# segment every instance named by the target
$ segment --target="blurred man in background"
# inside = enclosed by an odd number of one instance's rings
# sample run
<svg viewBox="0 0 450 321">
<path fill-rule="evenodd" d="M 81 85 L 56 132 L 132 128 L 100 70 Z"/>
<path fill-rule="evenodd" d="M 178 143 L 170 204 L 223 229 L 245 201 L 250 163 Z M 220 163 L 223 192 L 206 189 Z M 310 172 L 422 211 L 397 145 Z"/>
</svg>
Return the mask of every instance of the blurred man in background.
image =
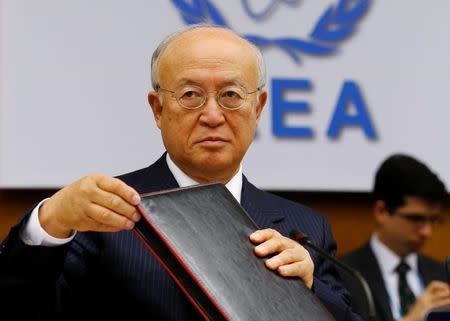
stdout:
<svg viewBox="0 0 450 321">
<path fill-rule="evenodd" d="M 362 247 L 345 255 L 342 260 L 359 271 L 367 280 L 374 296 L 377 316 L 377 320 L 393 321 L 391 320 L 416 321 L 423 320 L 429 309 L 450 306 L 450 292 L 448 284 L 444 282 L 446 278 L 444 264 L 418 253 L 421 248 L 432 235 L 434 228 L 442 222 L 443 218 L 441 211 L 447 196 L 446 188 L 436 174 L 420 161 L 407 155 L 397 154 L 389 157 L 382 163 L 376 173 L 373 194 L 374 199 L 373 212 L 376 228 L 369 242 Z M 345 285 L 350 292 L 355 309 L 367 317 L 368 306 L 362 288 L 349 276 L 342 273 Z"/>
</svg>

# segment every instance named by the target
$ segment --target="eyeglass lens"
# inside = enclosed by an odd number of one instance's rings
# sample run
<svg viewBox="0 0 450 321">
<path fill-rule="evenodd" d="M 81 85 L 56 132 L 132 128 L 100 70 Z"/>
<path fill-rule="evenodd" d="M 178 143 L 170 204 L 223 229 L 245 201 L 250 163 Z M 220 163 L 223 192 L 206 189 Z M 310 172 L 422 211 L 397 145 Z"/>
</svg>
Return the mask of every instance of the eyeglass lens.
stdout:
<svg viewBox="0 0 450 321">
<path fill-rule="evenodd" d="M 434 215 L 428 216 L 430 215 L 416 214 L 398 214 L 398 216 L 413 223 L 420 224 L 430 223 L 433 225 L 439 224 L 443 223 L 443 217 L 440 215 Z"/>
<path fill-rule="evenodd" d="M 200 87 L 194 86 L 185 86 L 178 89 L 174 92 L 174 96 L 182 106 L 189 109 L 193 109 L 201 107 L 206 101 L 208 97 L 209 93 Z M 237 109 L 243 104 L 246 99 L 247 95 L 247 91 L 239 86 L 227 86 L 218 91 L 216 97 L 217 103 L 221 106 L 228 109 Z"/>
</svg>

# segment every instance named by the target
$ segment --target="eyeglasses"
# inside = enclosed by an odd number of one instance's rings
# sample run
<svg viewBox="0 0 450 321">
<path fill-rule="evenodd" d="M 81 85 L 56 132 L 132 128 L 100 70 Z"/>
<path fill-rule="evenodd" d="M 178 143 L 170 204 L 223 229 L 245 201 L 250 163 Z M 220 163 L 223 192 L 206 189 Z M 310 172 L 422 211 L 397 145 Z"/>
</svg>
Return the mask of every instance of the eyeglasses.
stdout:
<svg viewBox="0 0 450 321">
<path fill-rule="evenodd" d="M 242 107 L 250 94 L 258 92 L 263 86 L 258 87 L 256 90 L 249 92 L 244 88 L 238 85 L 226 86 L 218 91 L 206 92 L 203 88 L 193 85 L 186 85 L 188 86 L 183 86 L 173 91 L 159 87 L 156 91 L 162 90 L 171 93 L 171 96 L 176 99 L 179 105 L 187 109 L 196 109 L 202 107 L 206 102 L 210 93 L 216 93 L 215 98 L 220 107 L 230 110 L 236 110 Z"/>
<path fill-rule="evenodd" d="M 412 214 L 400 213 L 398 212 L 394 215 L 408 221 L 409 222 L 418 225 L 426 225 L 424 224 L 429 223 L 433 226 L 439 225 L 443 223 L 444 219 L 442 215 L 429 215 L 410 213 Z"/>
</svg>

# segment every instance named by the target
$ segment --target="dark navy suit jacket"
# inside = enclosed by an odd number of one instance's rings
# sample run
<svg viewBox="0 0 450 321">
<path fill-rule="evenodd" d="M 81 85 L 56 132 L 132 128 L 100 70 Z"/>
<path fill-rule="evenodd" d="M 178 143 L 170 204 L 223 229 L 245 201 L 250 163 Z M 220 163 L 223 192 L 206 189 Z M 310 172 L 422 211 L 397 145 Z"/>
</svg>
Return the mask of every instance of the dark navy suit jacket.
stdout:
<svg viewBox="0 0 450 321">
<path fill-rule="evenodd" d="M 143 315 L 146 320 L 201 320 L 200 316 L 182 292 L 159 263 L 132 231 L 123 231 L 115 233 L 100 233 L 94 232 L 78 233 L 72 242 L 66 245 L 52 248 L 37 246 L 27 246 L 20 240 L 18 232 L 29 214 L 28 212 L 19 224 L 13 228 L 1 246 L 0 267 L 1 303 L 8 309 L 13 310 L 16 318 L 20 316 L 27 317 L 31 320 L 79 320 L 83 318 L 103 320 L 110 318 L 125 317 L 129 319 Z M 331 233 L 329 222 L 320 214 L 306 207 L 259 190 L 244 177 L 242 189 L 241 204 L 260 228 L 273 228 L 287 236 L 292 229 L 300 230 L 307 234 L 315 244 L 334 254 L 337 247 Z M 347 293 L 339 282 L 337 274 L 333 266 L 314 253 L 310 253 L 315 264 L 314 292 L 321 300 L 338 321 L 361 319 L 352 312 Z M 170 171 L 163 156 L 151 166 L 119 177 L 139 193 L 144 193 L 179 187 Z M 277 320 L 277 316 L 273 316 L 273 320 Z"/>
<path fill-rule="evenodd" d="M 366 280 L 372 292 L 374 299 L 376 313 L 376 317 L 374 321 L 394 321 L 390 307 L 389 296 L 383 279 L 381 270 L 377 260 L 368 242 L 362 247 L 355 250 L 342 257 L 343 261 L 355 269 L 359 271 Z M 445 281 L 445 273 L 444 264 L 423 255 L 418 254 L 418 268 L 425 286 L 434 280 L 438 280 Z M 342 277 L 344 284 L 350 292 L 354 308 L 365 318 L 368 318 L 368 304 L 362 288 L 359 284 L 355 282 L 355 279 L 342 272 Z"/>
</svg>

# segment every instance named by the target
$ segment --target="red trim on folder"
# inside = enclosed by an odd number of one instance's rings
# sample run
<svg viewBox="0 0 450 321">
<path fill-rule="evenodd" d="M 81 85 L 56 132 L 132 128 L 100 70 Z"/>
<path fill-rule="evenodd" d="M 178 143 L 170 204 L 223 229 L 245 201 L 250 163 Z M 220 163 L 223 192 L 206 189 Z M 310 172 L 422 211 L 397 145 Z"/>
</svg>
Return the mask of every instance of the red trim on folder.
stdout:
<svg viewBox="0 0 450 321">
<path fill-rule="evenodd" d="M 137 209 L 141 212 L 143 219 L 144 217 L 150 226 L 155 232 L 172 253 L 176 259 L 182 266 L 185 270 L 197 284 L 214 305 L 223 316 L 227 320 L 232 321 L 221 307 L 216 301 L 203 286 L 202 284 L 192 272 L 181 257 L 178 255 L 176 251 L 165 238 L 149 219 L 142 208 L 138 204 Z M 163 261 L 159 255 L 155 251 L 134 228 L 133 232 L 142 240 L 144 244 L 151 252 L 174 280 L 181 289 L 184 292 L 195 307 L 206 320 L 210 321 L 209 318 L 183 285 L 176 276 Z"/>
</svg>

